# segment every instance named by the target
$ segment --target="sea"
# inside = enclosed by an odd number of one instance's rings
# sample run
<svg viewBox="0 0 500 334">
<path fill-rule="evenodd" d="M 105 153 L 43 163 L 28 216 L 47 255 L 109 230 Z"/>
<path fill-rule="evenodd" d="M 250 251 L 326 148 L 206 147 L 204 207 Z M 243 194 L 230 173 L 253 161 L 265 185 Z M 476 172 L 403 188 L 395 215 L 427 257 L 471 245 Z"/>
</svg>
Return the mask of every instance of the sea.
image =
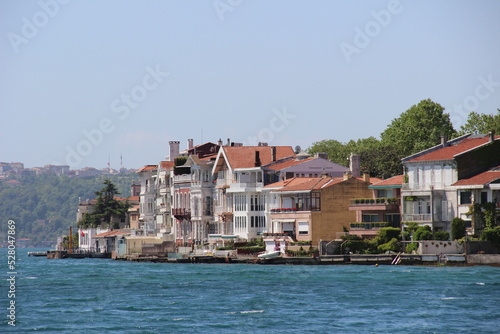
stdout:
<svg viewBox="0 0 500 334">
<path fill-rule="evenodd" d="M 453 267 L 441 266 L 357 265 L 268 265 L 246 264 L 195 264 L 132 262 L 107 259 L 47 259 L 43 257 L 28 257 L 27 252 L 43 249 L 16 248 L 15 272 L 8 267 L 7 248 L 0 251 L 1 286 L 0 293 L 1 333 L 500 333 L 500 268 L 485 266 Z"/>
</svg>

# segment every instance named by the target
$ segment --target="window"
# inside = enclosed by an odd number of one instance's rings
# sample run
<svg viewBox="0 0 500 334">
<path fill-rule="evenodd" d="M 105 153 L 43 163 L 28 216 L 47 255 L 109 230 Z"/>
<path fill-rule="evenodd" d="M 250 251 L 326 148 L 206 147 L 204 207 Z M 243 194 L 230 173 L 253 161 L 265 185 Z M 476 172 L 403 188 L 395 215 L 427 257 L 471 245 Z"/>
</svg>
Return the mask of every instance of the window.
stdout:
<svg viewBox="0 0 500 334">
<path fill-rule="evenodd" d="M 321 209 L 320 199 L 320 195 L 319 192 L 314 192 L 312 193 L 311 194 L 311 210 L 314 211 L 320 211 Z"/>
<path fill-rule="evenodd" d="M 460 203 L 461 205 L 470 204 L 472 203 L 471 196 L 472 196 L 471 191 L 461 191 L 460 194 Z"/>
<path fill-rule="evenodd" d="M 307 222 L 298 222 L 298 227 L 299 235 L 305 235 L 309 234 L 309 223 Z"/>
<path fill-rule="evenodd" d="M 488 201 L 488 193 L 486 192 L 481 192 L 481 204 L 487 203 Z"/>
<path fill-rule="evenodd" d="M 362 214 L 362 222 L 378 222 L 378 215 L 376 214 Z"/>
</svg>

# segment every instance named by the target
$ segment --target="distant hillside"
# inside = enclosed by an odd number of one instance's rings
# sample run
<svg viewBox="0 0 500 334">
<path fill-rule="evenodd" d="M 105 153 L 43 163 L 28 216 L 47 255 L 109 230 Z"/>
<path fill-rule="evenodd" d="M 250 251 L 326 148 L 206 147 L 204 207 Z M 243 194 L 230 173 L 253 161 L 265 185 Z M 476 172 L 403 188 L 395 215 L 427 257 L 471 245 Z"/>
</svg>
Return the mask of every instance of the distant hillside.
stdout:
<svg viewBox="0 0 500 334">
<path fill-rule="evenodd" d="M 94 191 L 102 189 L 104 179 L 110 179 L 116 186 L 120 192 L 122 197 L 130 196 L 130 186 L 133 181 L 138 179 L 135 173 L 120 175 L 111 175 L 87 177 L 74 177 L 47 175 L 24 177 L 16 177 L 15 180 L 21 182 L 16 185 L 10 182 L 13 178 L 6 179 L 0 181 L 0 242 L 7 242 L 7 223 L 10 218 L 16 222 L 16 239 L 25 238 L 33 239 L 33 243 L 48 242 L 55 244 L 58 236 L 68 233 L 69 225 L 76 227 L 76 216 L 79 199 L 91 199 L 95 197 Z"/>
</svg>

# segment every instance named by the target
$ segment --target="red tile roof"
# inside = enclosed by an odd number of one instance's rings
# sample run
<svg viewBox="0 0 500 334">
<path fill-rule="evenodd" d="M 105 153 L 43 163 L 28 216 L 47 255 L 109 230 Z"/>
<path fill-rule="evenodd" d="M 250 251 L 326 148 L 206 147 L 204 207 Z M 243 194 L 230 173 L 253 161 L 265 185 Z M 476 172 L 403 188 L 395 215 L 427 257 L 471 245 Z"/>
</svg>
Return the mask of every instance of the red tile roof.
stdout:
<svg viewBox="0 0 500 334">
<path fill-rule="evenodd" d="M 162 169 L 166 169 L 173 168 L 175 164 L 173 161 L 161 161 L 160 164 L 160 166 Z"/>
<path fill-rule="evenodd" d="M 227 157 L 229 165 L 233 168 L 246 168 L 255 167 L 255 152 L 259 152 L 259 157 L 262 166 L 272 163 L 271 146 L 226 146 L 222 147 Z M 292 157 L 296 156 L 291 146 L 274 146 L 276 149 L 276 160 L 280 160 L 288 157 Z"/>
<path fill-rule="evenodd" d="M 489 139 L 488 134 L 483 136 L 472 136 L 461 139 L 449 141 L 449 146 L 442 147 L 435 149 L 429 149 L 428 153 L 423 152 L 416 154 L 417 156 L 413 158 L 407 157 L 411 159 L 404 161 L 407 162 L 430 161 L 443 160 L 452 160 L 454 156 L 464 152 L 475 148 L 488 143 Z M 500 136 L 495 136 L 495 140 L 500 139 Z"/>
<path fill-rule="evenodd" d="M 145 165 L 145 166 L 141 168 L 136 172 L 139 173 L 149 171 L 153 171 L 157 170 L 157 165 Z"/>
<path fill-rule="evenodd" d="M 374 182 L 373 181 L 372 186 L 378 186 L 376 187 L 383 186 L 387 186 L 402 185 L 404 181 L 404 175 L 398 175 L 387 179 L 383 180 L 379 182 Z"/>
<path fill-rule="evenodd" d="M 491 183 L 495 181 L 500 180 L 500 171 L 498 167 L 491 170 L 477 174 L 469 178 L 460 180 L 453 184 L 451 185 L 454 186 L 464 186 L 481 185 L 485 185 Z"/>
</svg>

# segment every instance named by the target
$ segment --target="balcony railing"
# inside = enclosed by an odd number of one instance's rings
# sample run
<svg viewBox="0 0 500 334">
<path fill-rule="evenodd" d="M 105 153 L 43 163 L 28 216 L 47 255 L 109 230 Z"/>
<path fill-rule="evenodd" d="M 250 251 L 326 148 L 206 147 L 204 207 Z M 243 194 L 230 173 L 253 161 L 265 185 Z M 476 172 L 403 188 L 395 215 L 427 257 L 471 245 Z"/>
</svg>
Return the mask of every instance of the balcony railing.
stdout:
<svg viewBox="0 0 500 334">
<path fill-rule="evenodd" d="M 270 212 L 273 213 L 284 213 L 288 212 L 290 213 L 298 211 L 296 208 L 277 208 L 275 209 L 271 209 Z"/>
<path fill-rule="evenodd" d="M 422 222 L 431 222 L 432 220 L 432 214 L 404 214 L 403 217 L 403 221 Z"/>
<path fill-rule="evenodd" d="M 406 183 L 402 184 L 402 190 L 426 190 L 443 189 L 449 185 L 442 183 L 431 183 L 433 184 L 425 183 Z"/>
<path fill-rule="evenodd" d="M 191 211 L 190 209 L 182 208 L 173 208 L 172 210 L 172 214 L 175 216 L 189 216 L 191 215 Z"/>
</svg>

